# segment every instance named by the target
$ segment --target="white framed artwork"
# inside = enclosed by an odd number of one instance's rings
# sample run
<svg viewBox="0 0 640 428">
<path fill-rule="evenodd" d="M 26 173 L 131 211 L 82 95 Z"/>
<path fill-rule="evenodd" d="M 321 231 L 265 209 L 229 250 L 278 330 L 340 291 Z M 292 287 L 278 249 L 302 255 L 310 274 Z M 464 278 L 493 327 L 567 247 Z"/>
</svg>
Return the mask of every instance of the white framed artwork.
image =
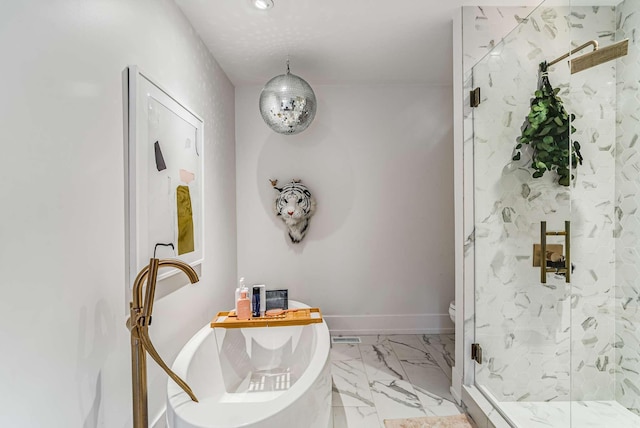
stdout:
<svg viewBox="0 0 640 428">
<path fill-rule="evenodd" d="M 125 149 L 125 184 L 127 211 L 127 274 L 130 289 L 138 272 L 147 265 L 152 257 L 180 259 L 193 267 L 202 263 L 204 257 L 203 240 L 204 197 L 203 184 L 203 161 L 204 155 L 203 120 L 165 90 L 136 66 L 129 66 L 127 72 L 128 104 L 126 114 L 128 120 Z M 158 279 L 162 280 L 178 273 L 177 269 L 159 271 Z"/>
</svg>

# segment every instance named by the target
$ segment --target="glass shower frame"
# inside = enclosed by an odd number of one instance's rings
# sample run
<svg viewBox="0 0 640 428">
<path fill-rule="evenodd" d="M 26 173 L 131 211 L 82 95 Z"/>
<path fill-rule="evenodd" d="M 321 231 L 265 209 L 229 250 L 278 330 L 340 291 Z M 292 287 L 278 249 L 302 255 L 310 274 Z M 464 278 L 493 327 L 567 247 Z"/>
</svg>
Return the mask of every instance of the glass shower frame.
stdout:
<svg viewBox="0 0 640 428">
<path fill-rule="evenodd" d="M 538 80 L 537 64 L 541 61 L 554 59 L 587 40 L 597 39 L 604 44 L 612 42 L 623 19 L 615 8 L 583 8 L 567 3 L 547 8 L 544 3 L 537 8 L 473 67 L 472 74 L 465 78 L 465 93 L 476 87 L 481 87 L 481 105 L 465 112 L 465 142 L 472 140 L 474 218 L 472 240 L 473 264 L 475 329 L 465 332 L 465 350 L 472 341 L 481 345 L 483 364 L 475 363 L 475 373 L 465 375 L 465 384 L 474 383 L 514 425 L 528 413 L 544 412 L 562 427 L 585 427 L 583 419 L 596 417 L 610 410 L 605 407 L 584 416 L 585 403 L 615 402 L 621 388 L 616 383 L 616 362 L 620 361 L 615 313 L 621 305 L 615 289 L 616 247 L 620 232 L 616 224 L 621 196 L 616 184 L 620 161 L 615 154 L 617 106 L 616 61 L 573 76 L 564 62 L 557 64 L 549 72 L 552 85 L 558 88 L 568 111 L 577 113 L 575 139 L 581 142 L 586 162 L 573 173 L 578 175 L 570 187 L 559 186 L 549 174 L 539 179 L 532 179 L 530 170 L 521 162 L 512 161 L 513 150 Z M 572 221 L 572 258 L 576 267 L 571 283 L 567 283 L 563 275 L 548 274 L 547 284 L 541 284 L 539 269 L 533 267 L 533 245 L 540 242 L 540 221 L 546 221 L 548 230 L 562 231 L 566 220 Z M 469 156 L 465 149 L 465 172 L 469 167 Z M 550 238 L 549 243 L 562 245 L 563 241 Z M 543 411 L 535 403 L 547 403 Z M 544 43 L 552 35 L 553 42 Z"/>
</svg>

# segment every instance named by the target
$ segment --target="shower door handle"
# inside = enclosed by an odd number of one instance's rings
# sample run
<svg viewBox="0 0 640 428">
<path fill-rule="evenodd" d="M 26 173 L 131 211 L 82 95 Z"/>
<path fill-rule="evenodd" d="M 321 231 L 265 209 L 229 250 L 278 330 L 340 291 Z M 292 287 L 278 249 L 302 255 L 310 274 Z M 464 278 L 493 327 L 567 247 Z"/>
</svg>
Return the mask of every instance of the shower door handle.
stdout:
<svg viewBox="0 0 640 428">
<path fill-rule="evenodd" d="M 546 221 L 541 221 L 540 224 L 540 279 L 541 283 L 545 284 L 546 282 L 547 269 L 546 260 Z"/>
<path fill-rule="evenodd" d="M 546 221 L 541 221 L 540 226 L 540 251 L 541 283 L 546 283 L 546 277 L 548 272 L 554 272 L 553 268 L 549 270 L 547 269 L 546 260 L 546 236 L 565 236 L 565 280 L 568 284 L 571 279 L 570 242 L 570 221 L 565 221 L 565 231 L 556 231 L 548 232 L 546 226 Z"/>
<path fill-rule="evenodd" d="M 571 235 L 570 230 L 570 221 L 565 221 L 565 270 L 566 268 L 565 276 L 565 280 L 568 284 L 571 280 L 571 269 L 572 269 L 570 253 L 570 239 Z"/>
</svg>

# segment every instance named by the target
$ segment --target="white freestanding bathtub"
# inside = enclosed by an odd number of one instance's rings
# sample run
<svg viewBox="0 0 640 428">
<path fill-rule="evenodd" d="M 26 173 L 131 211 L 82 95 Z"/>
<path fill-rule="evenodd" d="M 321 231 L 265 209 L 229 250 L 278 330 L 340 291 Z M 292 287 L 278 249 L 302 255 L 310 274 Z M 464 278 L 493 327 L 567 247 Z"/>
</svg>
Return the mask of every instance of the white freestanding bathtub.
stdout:
<svg viewBox="0 0 640 428">
<path fill-rule="evenodd" d="M 299 426 L 307 428 L 326 428 L 332 426 L 331 409 L 331 379 L 329 358 L 330 338 L 326 322 L 301 326 L 234 329 L 212 328 L 207 325 L 194 335 L 180 352 L 171 369 L 189 384 L 200 403 L 193 402 L 179 386 L 169 379 L 167 391 L 167 420 L 169 428 L 216 428 L 249 427 L 276 428 Z M 298 302 L 289 301 L 289 308 L 308 307 Z"/>
</svg>

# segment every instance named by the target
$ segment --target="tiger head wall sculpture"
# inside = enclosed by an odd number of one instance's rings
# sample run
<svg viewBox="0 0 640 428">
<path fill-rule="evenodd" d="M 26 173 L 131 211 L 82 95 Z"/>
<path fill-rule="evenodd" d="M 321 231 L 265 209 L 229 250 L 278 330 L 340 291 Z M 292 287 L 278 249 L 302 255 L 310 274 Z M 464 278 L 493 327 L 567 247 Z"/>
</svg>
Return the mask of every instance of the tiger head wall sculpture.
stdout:
<svg viewBox="0 0 640 428">
<path fill-rule="evenodd" d="M 294 243 L 299 243 L 304 237 L 308 229 L 310 219 L 314 214 L 316 206 L 316 202 L 307 187 L 302 184 L 300 180 L 295 180 L 281 187 L 277 187 L 278 180 L 270 180 L 271 184 L 278 194 L 274 202 L 274 209 L 277 216 L 281 217 L 287 226 L 290 239 Z"/>
</svg>

